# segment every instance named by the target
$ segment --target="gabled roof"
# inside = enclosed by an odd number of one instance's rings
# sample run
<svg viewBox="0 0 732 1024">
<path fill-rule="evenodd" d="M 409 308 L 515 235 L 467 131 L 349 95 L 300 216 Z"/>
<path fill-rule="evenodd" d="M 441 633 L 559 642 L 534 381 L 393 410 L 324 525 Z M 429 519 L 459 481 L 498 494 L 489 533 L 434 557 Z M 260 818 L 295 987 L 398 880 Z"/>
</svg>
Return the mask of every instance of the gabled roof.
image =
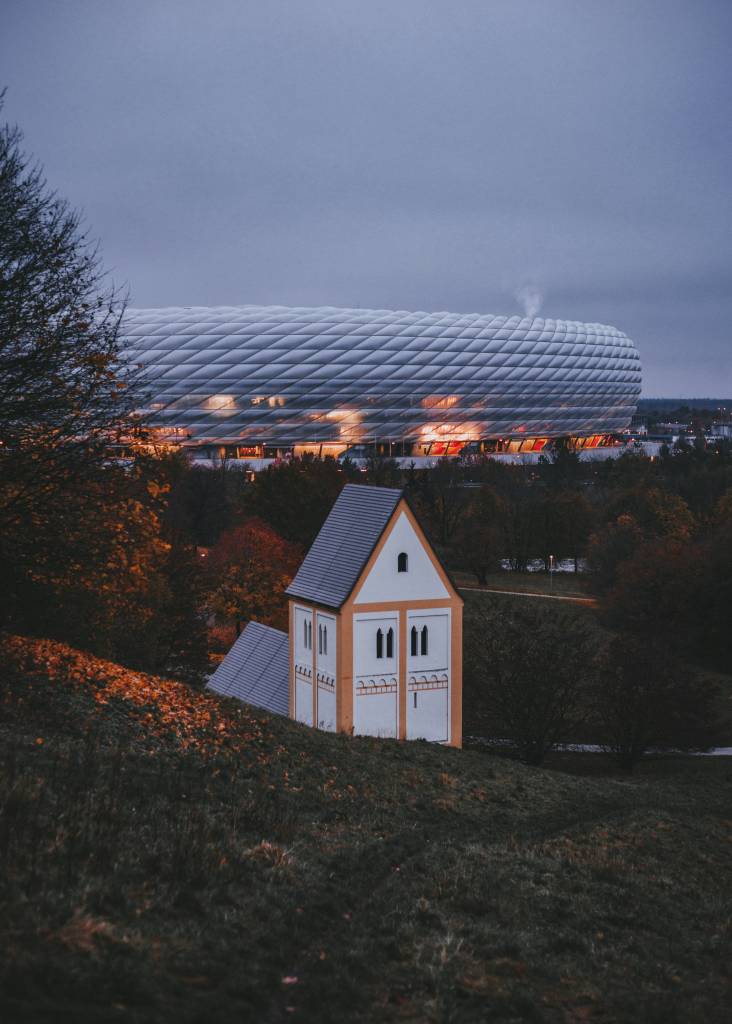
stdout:
<svg viewBox="0 0 732 1024">
<path fill-rule="evenodd" d="M 207 687 L 225 696 L 232 696 L 260 708 L 286 716 L 288 712 L 289 645 L 288 634 L 254 621 L 247 625 L 208 682 Z"/>
<path fill-rule="evenodd" d="M 290 596 L 339 609 L 350 595 L 402 496 L 402 489 L 347 484 L 342 491 L 286 593 Z"/>
</svg>

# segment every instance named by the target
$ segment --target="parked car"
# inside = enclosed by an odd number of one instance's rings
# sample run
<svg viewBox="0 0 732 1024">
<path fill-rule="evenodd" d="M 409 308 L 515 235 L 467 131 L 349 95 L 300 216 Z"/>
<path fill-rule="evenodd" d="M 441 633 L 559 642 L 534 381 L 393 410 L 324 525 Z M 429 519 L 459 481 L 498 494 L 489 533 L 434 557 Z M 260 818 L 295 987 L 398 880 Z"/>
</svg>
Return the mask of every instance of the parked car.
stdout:
<svg viewBox="0 0 732 1024">
<path fill-rule="evenodd" d="M 337 461 L 342 462 L 347 459 L 358 466 L 365 466 L 366 462 L 373 454 L 367 445 L 360 444 L 351 446 L 337 456 Z"/>
</svg>

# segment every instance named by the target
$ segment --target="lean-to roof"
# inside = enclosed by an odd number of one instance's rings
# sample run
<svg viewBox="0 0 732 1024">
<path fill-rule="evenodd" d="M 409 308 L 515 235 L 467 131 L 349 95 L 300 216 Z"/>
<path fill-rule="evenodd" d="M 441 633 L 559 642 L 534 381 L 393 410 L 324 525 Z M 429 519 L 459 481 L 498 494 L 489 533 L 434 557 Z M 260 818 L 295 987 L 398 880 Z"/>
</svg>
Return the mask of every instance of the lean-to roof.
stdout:
<svg viewBox="0 0 732 1024">
<path fill-rule="evenodd" d="M 208 688 L 226 696 L 232 696 L 260 708 L 283 715 L 288 715 L 289 642 L 287 634 L 257 622 L 249 622 L 208 682 Z"/>
</svg>

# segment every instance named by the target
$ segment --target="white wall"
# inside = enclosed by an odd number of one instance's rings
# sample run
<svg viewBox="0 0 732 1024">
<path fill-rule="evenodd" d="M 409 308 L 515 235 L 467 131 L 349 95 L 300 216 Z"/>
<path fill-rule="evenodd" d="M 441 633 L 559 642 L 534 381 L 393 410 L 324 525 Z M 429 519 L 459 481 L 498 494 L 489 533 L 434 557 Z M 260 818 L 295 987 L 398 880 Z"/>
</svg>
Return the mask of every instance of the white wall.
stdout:
<svg viewBox="0 0 732 1024">
<path fill-rule="evenodd" d="M 335 677 L 336 669 L 336 617 L 317 611 L 314 627 L 313 641 L 316 657 L 316 663 L 319 671 L 324 671 Z M 322 636 L 325 648 L 321 650 L 320 640 Z"/>
<path fill-rule="evenodd" d="M 450 697 L 451 609 L 430 609 L 407 613 L 407 712 L 406 731 L 407 739 L 423 739 L 446 743 L 450 734 Z M 421 654 L 421 631 L 425 625 L 428 630 L 428 650 L 426 655 Z M 417 629 L 417 656 L 411 655 L 411 631 L 413 627 Z"/>
<path fill-rule="evenodd" d="M 299 674 L 296 674 L 295 681 L 295 720 L 303 723 L 312 726 L 313 722 L 313 709 L 312 684 Z"/>
<path fill-rule="evenodd" d="M 399 621 L 397 612 L 385 613 L 358 613 L 354 615 L 353 645 L 354 655 L 354 676 L 369 674 L 396 674 L 398 667 L 399 635 Z M 386 657 L 386 639 L 389 628 L 393 630 L 393 654 L 391 658 Z M 382 659 L 377 657 L 376 648 L 377 632 L 380 628 L 384 638 Z"/>
<path fill-rule="evenodd" d="M 451 614 L 449 609 L 428 609 L 407 613 L 407 672 L 425 672 L 429 670 L 441 669 L 445 670 L 449 669 L 450 653 L 450 622 Z M 428 631 L 428 655 L 421 655 L 421 633 L 425 625 Z M 411 631 L 413 627 L 417 629 L 417 656 L 411 655 Z"/>
<path fill-rule="evenodd" d="M 336 695 L 335 691 L 337 642 L 336 621 L 335 616 L 317 611 L 314 632 L 313 646 L 315 650 L 317 670 L 317 707 L 316 726 L 327 731 L 335 731 L 336 723 Z"/>
<path fill-rule="evenodd" d="M 354 676 L 354 730 L 356 734 L 392 737 L 398 736 L 398 694 L 399 622 L 397 613 L 359 613 L 354 616 L 353 650 L 354 654 L 353 672 Z M 382 659 L 376 657 L 376 638 L 378 629 L 382 630 L 384 642 Z M 390 627 L 393 631 L 393 653 L 391 658 L 386 656 L 387 633 Z"/>
<path fill-rule="evenodd" d="M 294 639 L 293 649 L 294 661 L 293 669 L 295 685 L 295 720 L 308 725 L 313 725 L 313 694 L 312 665 L 313 661 L 312 652 L 305 643 L 304 624 L 314 625 L 312 610 L 295 605 L 293 619 Z M 318 643 L 315 637 L 314 644 Z"/>
<path fill-rule="evenodd" d="M 305 646 L 304 637 L 304 624 L 307 623 L 313 626 L 314 630 L 312 610 L 295 605 L 293 622 L 294 634 L 294 656 L 296 664 L 303 664 L 312 665 L 312 650 Z M 316 637 L 313 642 L 316 643 Z"/>
<path fill-rule="evenodd" d="M 436 742 L 447 742 L 449 735 L 449 687 L 446 683 L 429 688 L 422 686 L 409 688 L 407 695 L 407 740 L 423 739 Z"/>
<path fill-rule="evenodd" d="M 335 690 L 325 686 L 319 681 L 317 692 L 317 727 L 322 730 L 334 732 L 336 727 L 336 699 Z"/>
<path fill-rule="evenodd" d="M 449 594 L 406 514 L 401 512 L 370 572 L 354 595 L 357 603 L 379 603 L 403 600 L 436 599 L 448 598 Z M 408 554 L 408 570 L 404 573 L 397 572 L 397 558 L 400 551 Z"/>
<path fill-rule="evenodd" d="M 396 683 L 385 690 L 379 691 L 366 687 L 356 690 L 354 697 L 354 734 L 359 735 L 366 735 L 387 738 L 396 738 L 398 734 L 398 697 Z"/>
</svg>

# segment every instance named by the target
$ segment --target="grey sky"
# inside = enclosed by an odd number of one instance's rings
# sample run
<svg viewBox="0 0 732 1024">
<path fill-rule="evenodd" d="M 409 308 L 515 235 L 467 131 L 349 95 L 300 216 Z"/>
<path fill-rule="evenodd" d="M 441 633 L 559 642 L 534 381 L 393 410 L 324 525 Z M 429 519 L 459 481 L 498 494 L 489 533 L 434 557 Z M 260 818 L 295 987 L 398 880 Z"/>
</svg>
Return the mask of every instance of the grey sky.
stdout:
<svg viewBox="0 0 732 1024">
<path fill-rule="evenodd" d="M 610 323 L 629 333 L 642 353 L 646 395 L 732 396 L 732 2 L 725 0 L 158 0 L 0 0 L 0 82 L 9 86 L 4 115 L 19 123 L 53 186 L 83 211 L 117 283 L 127 285 L 136 306 L 261 303 L 361 306 L 463 312 L 522 313 L 521 288 L 543 294 L 541 315 Z"/>
</svg>

